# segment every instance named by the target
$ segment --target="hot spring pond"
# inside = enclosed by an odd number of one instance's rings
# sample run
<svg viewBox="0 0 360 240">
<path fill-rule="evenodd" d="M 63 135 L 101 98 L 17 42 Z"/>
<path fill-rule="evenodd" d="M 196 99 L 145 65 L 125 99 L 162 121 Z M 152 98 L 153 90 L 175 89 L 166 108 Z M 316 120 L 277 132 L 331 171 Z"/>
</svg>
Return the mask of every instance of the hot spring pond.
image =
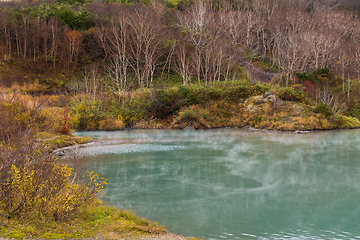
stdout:
<svg viewBox="0 0 360 240">
<path fill-rule="evenodd" d="M 80 132 L 75 135 L 83 136 L 100 137 L 106 139 L 120 139 L 128 144 L 110 145 L 85 149 L 93 162 L 91 169 L 108 179 L 107 195 L 103 200 L 109 204 L 124 209 L 129 209 L 141 216 L 166 226 L 168 230 L 185 236 L 192 236 L 208 239 L 360 239 L 360 130 L 338 131 L 330 131 L 307 134 L 285 134 L 253 131 L 240 129 L 217 129 L 202 131 L 141 130 L 132 130 L 112 132 Z"/>
</svg>

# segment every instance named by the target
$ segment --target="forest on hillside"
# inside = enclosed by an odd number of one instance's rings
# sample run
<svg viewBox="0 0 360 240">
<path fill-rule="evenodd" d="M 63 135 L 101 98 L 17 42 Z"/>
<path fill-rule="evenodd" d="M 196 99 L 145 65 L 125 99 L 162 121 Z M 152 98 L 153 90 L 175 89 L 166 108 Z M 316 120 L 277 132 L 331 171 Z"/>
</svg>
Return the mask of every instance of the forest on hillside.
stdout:
<svg viewBox="0 0 360 240">
<path fill-rule="evenodd" d="M 359 78 L 360 74 L 360 32 L 359 5 L 357 1 L 285 0 L 276 1 L 266 0 L 164 1 L 147 0 L 140 1 L 59 0 L 55 1 L 13 1 L 0 3 L 0 54 L 6 66 L 18 67 L 20 74 L 7 74 L 4 69 L 1 79 L 2 85 L 9 87 L 13 84 L 39 84 L 26 92 L 37 95 L 53 93 L 54 89 L 74 95 L 82 93 L 87 95 L 89 101 L 100 101 L 100 108 L 104 107 L 103 102 L 111 95 L 114 101 L 124 105 L 130 91 L 143 88 L 158 89 L 176 85 L 189 86 L 195 84 L 206 86 L 214 86 L 219 83 L 246 78 L 255 83 L 270 84 L 265 90 L 274 85 L 291 88 L 288 100 L 304 102 L 303 98 L 295 97 L 298 92 L 313 100 L 312 105 L 322 104 L 325 112 L 340 113 L 359 118 L 360 114 L 359 96 L 360 88 Z M 147 118 L 162 117 L 163 113 L 147 114 Z M 145 113 L 130 116 L 138 121 Z M 166 110 L 168 115 L 182 106 Z M 150 111 L 159 111 L 153 104 Z M 117 112 L 113 117 L 121 115 Z"/>
</svg>

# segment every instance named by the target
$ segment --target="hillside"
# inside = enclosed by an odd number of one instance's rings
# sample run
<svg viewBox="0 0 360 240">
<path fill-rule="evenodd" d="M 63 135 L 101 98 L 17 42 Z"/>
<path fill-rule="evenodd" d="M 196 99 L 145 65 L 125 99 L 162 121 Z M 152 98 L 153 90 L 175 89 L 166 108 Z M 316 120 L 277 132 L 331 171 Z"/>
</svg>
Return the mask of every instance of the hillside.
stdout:
<svg viewBox="0 0 360 240">
<path fill-rule="evenodd" d="M 174 123 L 185 107 L 208 108 L 204 104 L 210 101 L 215 105 L 220 100 L 230 105 L 266 91 L 275 93 L 282 88 L 278 98 L 303 104 L 311 112 L 324 114 L 327 121 L 338 116 L 360 118 L 359 95 L 360 49 L 357 43 L 360 36 L 359 19 L 356 14 L 357 2 L 347 1 L 242 1 L 168 1 L 164 2 L 158 1 L 59 1 L 0 2 L 0 80 L 4 99 L 13 100 L 23 95 L 33 104 L 49 107 L 66 108 L 70 115 L 68 125 L 74 129 L 121 129 L 125 127 L 171 127 L 178 126 Z M 253 119 L 241 123 L 236 124 L 211 123 L 203 124 L 201 128 L 230 126 L 237 127 L 253 125 Z M 224 107 L 216 110 L 228 112 L 235 111 L 245 115 L 244 110 Z M 256 93 L 247 89 L 261 86 Z M 230 88 L 235 85 L 239 87 L 234 94 Z M 342 127 L 335 124 L 331 128 Z M 183 89 L 190 92 L 184 95 Z M 354 11 L 349 11 L 352 5 Z"/>
</svg>

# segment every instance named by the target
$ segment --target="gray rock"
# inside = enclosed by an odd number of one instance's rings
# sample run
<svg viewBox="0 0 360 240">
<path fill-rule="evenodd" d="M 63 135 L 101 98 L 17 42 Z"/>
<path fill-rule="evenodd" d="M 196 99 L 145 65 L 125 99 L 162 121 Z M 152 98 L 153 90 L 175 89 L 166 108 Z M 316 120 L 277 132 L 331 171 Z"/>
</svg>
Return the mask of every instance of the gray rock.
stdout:
<svg viewBox="0 0 360 240">
<path fill-rule="evenodd" d="M 268 98 L 269 102 L 276 103 L 276 96 L 274 95 L 269 95 Z"/>
<path fill-rule="evenodd" d="M 191 122 L 189 125 L 184 128 L 184 130 L 195 130 L 194 126 L 192 126 Z"/>
<path fill-rule="evenodd" d="M 58 154 L 58 156 L 65 156 L 65 152 L 61 151 L 59 151 Z"/>
<path fill-rule="evenodd" d="M 271 93 L 265 92 L 263 96 L 263 98 L 265 98 L 271 95 Z"/>
</svg>

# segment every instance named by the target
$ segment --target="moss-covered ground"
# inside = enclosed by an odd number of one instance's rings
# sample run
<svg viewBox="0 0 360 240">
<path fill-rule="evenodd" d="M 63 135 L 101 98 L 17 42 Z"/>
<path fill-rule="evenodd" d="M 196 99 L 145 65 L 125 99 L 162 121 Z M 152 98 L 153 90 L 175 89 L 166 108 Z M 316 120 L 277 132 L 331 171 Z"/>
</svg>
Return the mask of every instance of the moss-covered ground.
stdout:
<svg viewBox="0 0 360 240">
<path fill-rule="evenodd" d="M 34 216 L 21 217 L 8 219 L 4 217 L 0 217 L 0 235 L 7 238 L 16 239 L 140 239 L 147 238 L 170 239 L 186 239 L 186 238 L 173 234 L 168 233 L 165 227 L 161 226 L 154 222 L 138 217 L 130 211 L 120 210 L 114 207 L 109 206 L 97 200 L 94 204 L 85 208 L 81 209 L 80 213 L 75 217 L 65 221 L 47 221 L 39 219 Z"/>
<path fill-rule="evenodd" d="M 72 146 L 80 144 L 84 144 L 88 143 L 92 141 L 92 138 L 88 137 L 81 137 L 75 136 L 71 134 L 68 135 L 51 133 L 47 132 L 40 132 L 38 136 L 38 141 L 43 142 L 47 150 L 50 152 L 54 151 L 55 149 L 62 148 L 70 146 Z"/>
</svg>

